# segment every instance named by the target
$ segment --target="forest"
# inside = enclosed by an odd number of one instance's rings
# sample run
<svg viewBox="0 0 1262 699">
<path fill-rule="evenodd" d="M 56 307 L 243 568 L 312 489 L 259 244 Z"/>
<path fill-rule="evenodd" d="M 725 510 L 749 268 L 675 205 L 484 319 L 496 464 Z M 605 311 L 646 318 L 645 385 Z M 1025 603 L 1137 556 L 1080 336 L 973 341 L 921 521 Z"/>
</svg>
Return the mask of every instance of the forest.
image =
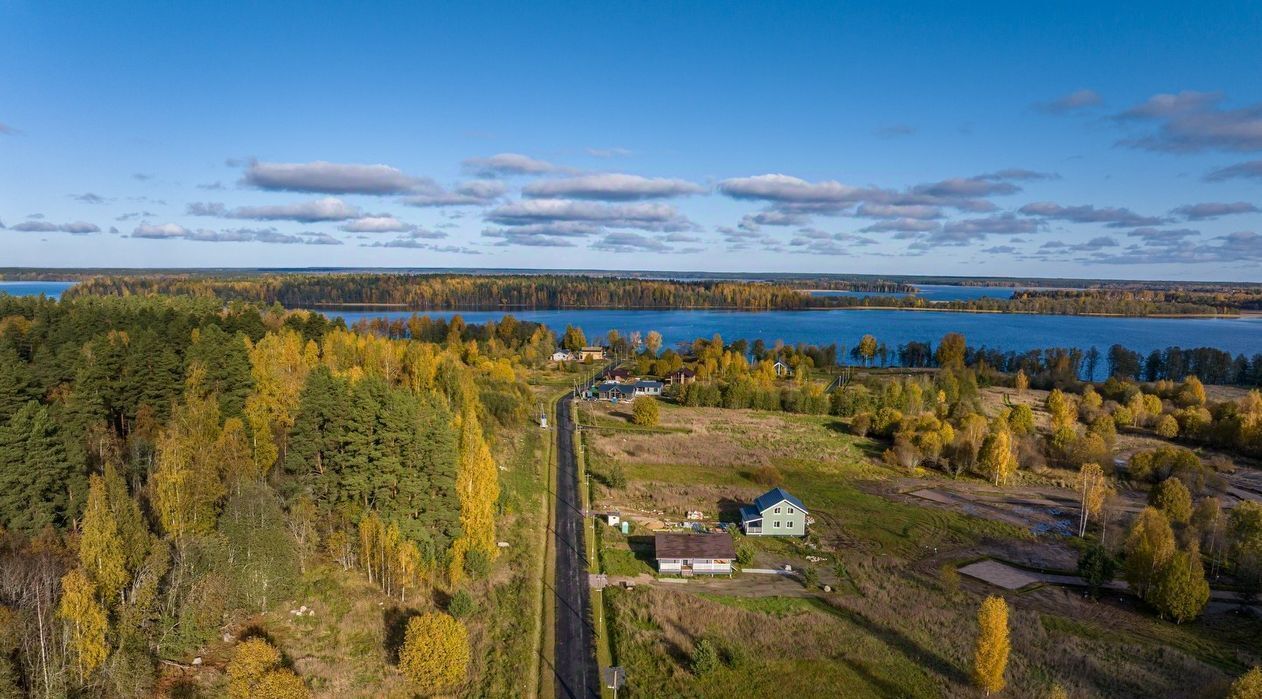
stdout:
<svg viewBox="0 0 1262 699">
<path fill-rule="evenodd" d="M 1140 316 L 1161 315 L 1236 315 L 1243 309 L 1253 309 L 1262 291 L 1206 292 L 1094 289 L 1028 292 L 1019 290 L 1010 299 L 986 298 L 932 302 L 916 296 L 812 296 L 807 289 L 837 289 L 857 291 L 911 291 L 907 285 L 872 280 L 857 282 L 822 279 L 796 279 L 784 281 L 678 280 L 554 274 L 413 274 L 389 273 L 214 275 L 188 273 L 180 274 L 113 275 L 88 277 L 66 292 L 68 296 L 174 294 L 281 305 L 287 307 L 390 306 L 415 309 L 700 309 L 786 310 L 862 308 L 923 309 L 981 312 Z"/>
<path fill-rule="evenodd" d="M 446 323 L 440 343 L 353 332 L 319 314 L 188 297 L 85 297 L 60 301 L 0 296 L 0 692 L 0 696 L 147 696 L 165 681 L 163 670 L 178 666 L 222 631 L 293 597 L 312 567 L 325 566 L 365 580 L 398 604 L 428 606 L 430 591 L 440 590 L 448 605 L 411 617 L 398 652 L 398 670 L 425 694 L 463 685 L 473 649 L 463 617 L 473 605 L 467 581 L 486 578 L 500 554 L 495 522 L 502 514 L 499 435 L 524 421 L 532 405 L 522 354 L 544 357 L 556 341 L 545 327 L 512 320 L 480 326 Z M 228 685 L 210 691 L 238 697 L 307 697 L 308 684 L 266 637 L 248 637 L 238 643 L 227 667 Z"/>
</svg>

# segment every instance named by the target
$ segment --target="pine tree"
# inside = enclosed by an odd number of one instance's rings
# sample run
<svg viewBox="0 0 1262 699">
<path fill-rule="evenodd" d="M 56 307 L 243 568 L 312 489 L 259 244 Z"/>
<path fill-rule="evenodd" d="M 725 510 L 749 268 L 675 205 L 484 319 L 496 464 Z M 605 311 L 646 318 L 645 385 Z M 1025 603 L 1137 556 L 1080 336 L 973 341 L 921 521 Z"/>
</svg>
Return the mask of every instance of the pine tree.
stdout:
<svg viewBox="0 0 1262 699">
<path fill-rule="evenodd" d="M 151 545 L 152 535 L 136 500 L 130 496 L 126 483 L 113 462 L 107 462 L 104 469 L 103 479 L 107 497 L 124 556 L 124 566 L 127 571 L 136 571 L 147 557 Z"/>
<path fill-rule="evenodd" d="M 81 504 L 86 492 L 86 483 L 82 471 L 73 467 L 66 455 L 65 443 L 55 420 L 46 407 L 33 401 L 21 407 L 5 425 L 0 425 L 0 527 L 16 531 L 35 532 L 49 525 L 63 525 L 68 523 L 77 501 Z"/>
<path fill-rule="evenodd" d="M 114 516 L 109 505 L 106 486 L 102 478 L 94 474 L 90 478 L 87 505 L 84 513 L 78 554 L 81 567 L 95 586 L 102 600 L 109 605 L 116 604 L 121 591 L 128 579 L 122 542 Z"/>
<path fill-rule="evenodd" d="M 430 612 L 413 617 L 407 624 L 404 641 L 399 653 L 399 668 L 422 694 L 434 694 L 451 688 L 465 679 L 470 657 L 468 633 L 463 624 L 448 614 L 437 612 Z"/>
<path fill-rule="evenodd" d="M 57 615 L 67 623 L 69 631 L 69 645 L 75 656 L 77 670 L 80 681 L 86 680 L 107 658 L 109 651 L 107 640 L 107 621 L 105 609 L 97 602 L 95 587 L 81 569 L 76 568 L 62 577 L 62 595 Z"/>
<path fill-rule="evenodd" d="M 469 551 L 479 551 L 491 559 L 498 555 L 495 534 L 494 507 L 499 497 L 498 469 L 484 438 L 474 402 L 470 401 L 465 404 L 460 416 L 460 437 L 459 444 L 460 462 L 457 474 L 457 491 L 460 498 L 461 528 Z"/>
<path fill-rule="evenodd" d="M 1010 650 L 1008 618 L 1008 606 L 1002 597 L 988 596 L 981 605 L 978 614 L 979 634 L 974 655 L 972 676 L 974 683 L 988 695 L 1002 690 L 1006 684 L 1004 676 Z"/>
</svg>

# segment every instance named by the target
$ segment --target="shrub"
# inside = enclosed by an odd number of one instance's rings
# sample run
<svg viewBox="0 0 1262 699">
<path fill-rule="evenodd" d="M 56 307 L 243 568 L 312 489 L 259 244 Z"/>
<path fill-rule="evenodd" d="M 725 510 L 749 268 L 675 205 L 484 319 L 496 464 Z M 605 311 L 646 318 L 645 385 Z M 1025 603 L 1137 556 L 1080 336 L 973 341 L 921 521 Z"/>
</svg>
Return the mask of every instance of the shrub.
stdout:
<svg viewBox="0 0 1262 699">
<path fill-rule="evenodd" d="M 951 595 L 955 594 L 959 591 L 960 583 L 960 579 L 958 571 L 954 564 L 949 562 L 941 565 L 939 569 L 939 579 L 945 592 Z"/>
<path fill-rule="evenodd" d="M 447 606 L 447 612 L 453 617 L 457 619 L 461 619 L 466 617 L 476 611 L 477 606 L 475 601 L 467 591 L 462 589 L 457 591 L 450 599 Z"/>
<path fill-rule="evenodd" d="M 632 413 L 632 422 L 637 425 L 644 426 L 657 426 L 659 422 L 660 412 L 658 402 L 653 398 L 645 396 L 638 399 L 634 402 Z"/>
<path fill-rule="evenodd" d="M 1160 436 L 1167 439 L 1172 439 L 1177 436 L 1179 427 L 1177 421 L 1172 415 L 1166 414 L 1159 419 L 1156 425 L 1156 433 Z"/>
<path fill-rule="evenodd" d="M 742 542 L 737 546 L 736 555 L 738 564 L 742 566 L 747 566 L 752 563 L 756 552 L 755 548 L 747 542 Z"/>
<path fill-rule="evenodd" d="M 819 587 L 820 580 L 818 571 L 813 567 L 808 567 L 801 568 L 801 573 L 803 585 L 808 589 L 815 589 Z"/>
<path fill-rule="evenodd" d="M 466 572 L 472 577 L 476 579 L 481 579 L 489 575 L 491 568 L 491 559 L 483 550 L 476 549 L 466 552 L 464 560 L 464 567 Z"/>
<path fill-rule="evenodd" d="M 470 658 L 468 632 L 463 624 L 450 615 L 438 612 L 430 612 L 413 617 L 407 624 L 404 641 L 399 653 L 399 668 L 422 694 L 435 694 L 464 680 Z"/>
<path fill-rule="evenodd" d="M 872 418 L 871 414 L 867 413 L 860 413 L 852 418 L 850 425 L 850 429 L 853 434 L 860 437 L 866 437 L 871 428 Z"/>
<path fill-rule="evenodd" d="M 701 639 L 695 646 L 691 658 L 691 669 L 694 674 L 700 676 L 708 674 L 718 669 L 721 664 L 719 653 L 714 643 L 708 639 Z"/>
<path fill-rule="evenodd" d="M 1163 481 L 1151 490 L 1149 496 L 1149 504 L 1163 511 L 1172 523 L 1186 524 L 1190 518 L 1192 509 L 1191 493 L 1179 478 L 1173 476 Z"/>
<path fill-rule="evenodd" d="M 1112 581 L 1116 568 L 1116 562 L 1101 545 L 1095 544 L 1085 550 L 1080 554 L 1077 566 L 1079 574 L 1087 584 L 1092 596 L 1097 596 L 1101 586 L 1108 582 Z"/>
</svg>

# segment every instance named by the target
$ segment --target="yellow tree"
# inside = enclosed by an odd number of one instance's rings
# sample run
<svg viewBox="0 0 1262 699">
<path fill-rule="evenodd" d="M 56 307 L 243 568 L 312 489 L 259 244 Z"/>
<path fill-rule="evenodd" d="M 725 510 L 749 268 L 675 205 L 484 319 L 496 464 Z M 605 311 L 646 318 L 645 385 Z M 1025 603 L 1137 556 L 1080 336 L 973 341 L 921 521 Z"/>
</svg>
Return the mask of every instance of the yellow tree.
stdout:
<svg viewBox="0 0 1262 699">
<path fill-rule="evenodd" d="M 465 403 L 459 418 L 459 461 L 457 473 L 457 489 L 460 505 L 460 520 L 464 539 L 467 543 L 467 551 L 477 551 L 493 559 L 498 553 L 495 537 L 494 506 L 499 497 L 498 469 L 487 445 L 477 415 L 475 402 L 471 397 Z"/>
<path fill-rule="evenodd" d="M 1004 677 L 1010 649 L 1008 618 L 1008 608 L 1004 598 L 989 595 L 981 604 L 978 614 L 979 633 L 974 655 L 972 675 L 974 683 L 988 695 L 1003 689 L 1005 685 Z"/>
<path fill-rule="evenodd" d="M 983 471 L 991 477 L 995 485 L 1000 485 L 1006 482 L 1016 470 L 1016 459 L 1012 446 L 1011 434 L 1005 425 L 998 423 L 983 444 L 981 455 L 981 464 Z"/>
<path fill-rule="evenodd" d="M 219 474 L 220 463 L 214 448 L 220 432 L 218 400 L 213 396 L 202 395 L 200 371 L 194 369 L 182 404 L 177 405 L 167 426 L 158 439 L 158 465 L 151 479 L 154 505 L 164 532 L 169 536 L 179 538 L 192 534 L 204 534 L 214 530 L 218 501 L 226 493 Z"/>
<path fill-rule="evenodd" d="M 255 637 L 243 641 L 237 645 L 227 667 L 229 679 L 228 695 L 236 699 L 304 699 L 310 696 L 310 692 L 301 679 L 289 669 L 281 667 L 281 653 L 264 639 Z"/>
<path fill-rule="evenodd" d="M 100 594 L 102 600 L 112 604 L 128 580 L 122 543 L 114 516 L 109 506 L 104 479 L 94 474 L 90 477 L 88 498 L 83 518 L 81 536 L 78 553 L 81 566 Z"/>
<path fill-rule="evenodd" d="M 1161 511 L 1150 506 L 1145 508 L 1136 519 L 1125 543 L 1126 556 L 1124 570 L 1125 576 L 1134 590 L 1141 598 L 1148 599 L 1152 587 L 1159 579 L 1159 574 L 1175 554 L 1175 538 L 1168 519 Z"/>
<path fill-rule="evenodd" d="M 470 658 L 470 650 L 467 630 L 462 623 L 446 613 L 430 612 L 413 617 L 407 624 L 404 642 L 399 652 L 399 668 L 422 694 L 434 694 L 449 688 L 464 680 Z"/>
<path fill-rule="evenodd" d="M 1107 482 L 1100 466 L 1095 463 L 1083 463 L 1078 476 L 1077 489 L 1080 496 L 1080 512 L 1079 537 L 1085 536 L 1087 525 L 1090 517 L 1099 513 L 1109 490 Z"/>
<path fill-rule="evenodd" d="M 1023 369 L 1019 369 L 1015 377 L 1014 383 L 1018 394 L 1023 395 L 1029 389 L 1029 380 Z"/>
<path fill-rule="evenodd" d="M 1262 667 L 1255 666 L 1235 681 L 1232 685 L 1226 699 L 1262 699 Z"/>
<path fill-rule="evenodd" d="M 95 586 L 80 568 L 76 568 L 63 576 L 61 601 L 57 613 L 69 626 L 69 645 L 75 656 L 78 675 L 82 682 L 103 663 L 108 656 L 109 648 L 106 638 L 108 625 L 105 610 L 97 600 Z"/>
<path fill-rule="evenodd" d="M 268 333 L 256 344 L 248 347 L 254 388 L 245 403 L 245 413 L 252 432 L 254 459 L 259 473 L 265 475 L 282 452 L 288 431 L 293 425 L 301 391 L 309 371 L 318 362 L 318 351 L 314 343 L 303 343 L 301 335 L 294 331 L 287 330 L 276 333 Z"/>
<path fill-rule="evenodd" d="M 863 358 L 865 365 L 871 364 L 876 354 L 878 347 L 878 343 L 875 337 L 869 334 L 865 334 L 860 340 L 858 347 L 858 354 Z"/>
</svg>

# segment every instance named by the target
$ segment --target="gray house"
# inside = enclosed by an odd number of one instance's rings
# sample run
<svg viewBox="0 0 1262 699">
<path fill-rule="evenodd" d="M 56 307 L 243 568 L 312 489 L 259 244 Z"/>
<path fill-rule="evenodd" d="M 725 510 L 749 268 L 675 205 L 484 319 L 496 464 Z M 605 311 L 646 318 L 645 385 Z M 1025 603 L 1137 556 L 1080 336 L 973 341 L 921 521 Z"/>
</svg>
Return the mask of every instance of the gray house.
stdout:
<svg viewBox="0 0 1262 699">
<path fill-rule="evenodd" d="M 598 399 L 614 402 L 632 400 L 641 395 L 654 396 L 661 396 L 663 384 L 659 381 L 647 380 L 639 380 L 633 383 L 622 383 L 612 382 L 601 384 L 595 387 L 594 392 Z"/>
<path fill-rule="evenodd" d="M 776 487 L 756 499 L 752 505 L 745 505 L 740 509 L 742 531 L 747 535 L 780 536 L 802 536 L 806 534 L 806 520 L 808 513 L 801 501 L 781 488 Z"/>
</svg>

